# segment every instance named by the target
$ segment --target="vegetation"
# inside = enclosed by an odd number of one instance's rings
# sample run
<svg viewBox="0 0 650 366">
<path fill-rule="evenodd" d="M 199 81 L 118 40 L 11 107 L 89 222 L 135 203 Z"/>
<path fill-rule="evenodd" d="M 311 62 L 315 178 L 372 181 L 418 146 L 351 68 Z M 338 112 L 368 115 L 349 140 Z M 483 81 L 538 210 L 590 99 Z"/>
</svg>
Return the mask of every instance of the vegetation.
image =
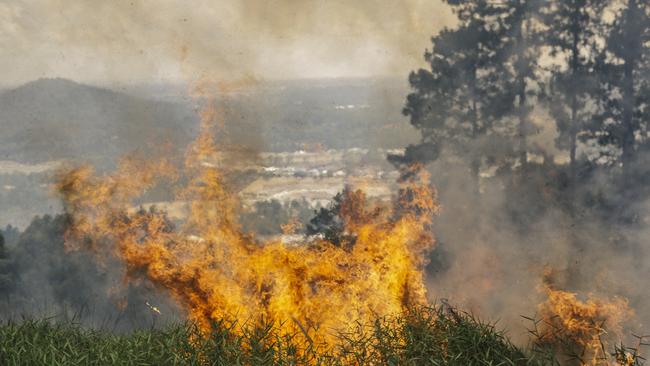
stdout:
<svg viewBox="0 0 650 366">
<path fill-rule="evenodd" d="M 55 316 L 64 320 L 73 318 L 87 326 L 100 326 L 107 323 L 112 324 L 114 330 L 141 328 L 151 325 L 156 319 L 152 317 L 147 301 L 153 302 L 159 307 L 163 307 L 165 302 L 149 286 L 116 286 L 120 281 L 122 274 L 121 264 L 114 261 L 106 261 L 100 264 L 88 253 L 76 252 L 68 252 L 65 247 L 64 235 L 68 219 L 66 215 L 45 216 L 33 218 L 31 224 L 22 233 L 11 227 L 0 231 L 0 238 L 6 237 L 8 245 L 0 242 L 0 320 L 16 319 L 24 317 L 46 317 Z"/>
<path fill-rule="evenodd" d="M 314 216 L 306 226 L 306 234 L 310 236 L 321 235 L 330 242 L 338 246 L 341 246 L 345 240 L 344 225 L 344 221 L 341 214 L 341 210 L 344 199 L 351 191 L 350 187 L 346 186 L 343 191 L 338 193 L 331 202 L 328 207 L 322 207 L 316 211 Z"/>
<path fill-rule="evenodd" d="M 53 216 L 47 215 L 35 217 L 22 232 L 10 226 L 0 231 L 0 320 L 15 319 L 23 317 L 45 317 L 56 316 L 63 319 L 74 319 L 84 326 L 101 326 L 109 323 L 113 329 L 122 330 L 142 329 L 157 324 L 178 320 L 176 316 L 168 317 L 177 308 L 168 297 L 146 282 L 135 285 L 122 285 L 123 265 L 113 259 L 99 263 L 88 253 L 76 251 L 67 251 L 65 247 L 65 233 L 69 217 L 61 214 Z M 295 200 L 287 203 L 271 200 L 258 202 L 249 210 L 243 212 L 240 218 L 243 230 L 261 236 L 288 233 L 301 234 L 314 214 L 314 210 L 306 200 Z M 151 312 L 151 303 L 165 312 L 164 318 Z M 137 215 L 146 215 L 157 210 L 153 205 L 149 210 L 140 209 Z"/>
<path fill-rule="evenodd" d="M 614 180 L 620 178 L 627 183 L 619 186 L 624 189 L 637 188 L 632 182 L 644 174 L 648 142 L 648 101 L 650 96 L 647 77 L 650 51 L 650 10 L 646 2 L 634 0 L 617 1 L 613 0 L 543 1 L 532 0 L 488 1 L 446 0 L 458 17 L 458 26 L 444 30 L 432 38 L 433 46 L 424 56 L 431 68 L 414 71 L 409 78 L 413 92 L 409 95 L 403 112 L 421 133 L 421 143 L 407 148 L 407 156 L 391 158 L 396 163 L 415 160 L 427 162 L 437 160 L 443 151 L 465 161 L 476 181 L 481 172 L 495 167 L 503 171 L 517 170 L 525 176 L 532 155 L 547 154 L 528 143 L 528 137 L 538 130 L 530 115 L 548 116 L 557 126 L 556 148 L 567 152 L 569 163 L 567 174 L 571 189 L 582 183 L 577 176 L 588 174 L 579 165 L 590 171 L 602 167 L 614 167 L 609 173 Z"/>
<path fill-rule="evenodd" d="M 389 157 L 395 165 L 416 162 L 454 165 L 462 170 L 437 167 L 433 177 L 443 199 L 453 200 L 434 227 L 440 243 L 433 254 L 432 277 L 443 276 L 454 258 L 445 256 L 446 250 L 465 260 L 477 252 L 462 249 L 485 246 L 499 258 L 503 277 L 521 275 L 507 268 L 514 263 L 529 264 L 523 256 L 501 255 L 527 252 L 552 251 L 552 243 L 567 241 L 565 285 L 578 285 L 597 278 L 591 269 L 600 267 L 609 252 L 616 252 L 617 282 L 607 290 L 624 295 L 637 295 L 643 285 L 617 286 L 626 279 L 646 278 L 649 270 L 643 261 L 647 239 L 635 230 L 647 226 L 647 203 L 650 184 L 650 80 L 650 6 L 642 0 L 505 0 L 501 1 L 445 0 L 457 16 L 457 26 L 439 32 L 425 56 L 429 68 L 413 72 L 408 79 L 412 88 L 403 111 L 420 134 L 421 142 L 407 147 L 405 154 Z M 37 217 L 21 234 L 9 229 L 0 234 L 0 313 L 53 299 L 57 313 L 68 306 L 74 313 L 90 307 L 103 314 L 113 311 L 116 299 L 125 299 L 129 333 L 94 330 L 83 324 L 50 320 L 7 322 L 0 327 L 0 365 L 153 364 L 225 365 L 370 364 L 407 365 L 525 365 L 570 364 L 580 350 L 560 332 L 551 343 L 534 338 L 529 349 L 518 348 L 491 325 L 447 307 L 420 309 L 396 318 L 379 319 L 373 324 L 359 324 L 355 330 L 341 335 L 338 348 L 329 351 L 304 339 L 303 334 L 279 335 L 271 323 L 243 326 L 243 332 L 234 331 L 237 324 L 217 323 L 206 337 L 193 325 L 143 328 L 142 319 L 152 319 L 151 293 L 145 285 L 110 298 L 112 284 L 121 272 L 119 263 L 109 263 L 101 270 L 84 254 L 64 252 L 65 215 Z M 344 231 L 343 197 L 353 193 L 347 189 L 309 220 L 311 210 L 306 202 L 259 202 L 241 217 L 244 230 L 272 236 L 285 232 L 283 225 L 295 220 L 304 224 L 306 235 L 320 235 L 346 249 L 355 243 Z M 336 147 L 342 128 L 322 112 L 309 129 L 295 121 L 277 132 L 291 142 L 327 139 Z M 568 165 L 557 162 L 549 151 L 530 142 L 540 130 L 537 118 L 549 119 L 556 128 L 555 147 L 567 156 Z M 639 365 L 637 350 L 621 348 L 611 351 L 622 365 Z M 467 260 L 462 269 L 480 279 L 485 272 L 471 272 L 478 261 Z M 368 124 L 371 118 L 355 112 L 353 122 Z M 602 251 L 599 258 L 589 255 L 586 244 Z M 355 143 L 367 140 L 366 133 L 353 134 Z M 507 309 L 506 295 L 496 306 Z M 14 191 L 6 199 L 20 199 Z"/>
<path fill-rule="evenodd" d="M 432 38 L 432 48 L 424 53 L 428 67 L 411 72 L 409 79 L 412 91 L 407 97 L 403 112 L 421 135 L 421 142 L 406 147 L 405 152 L 388 158 L 396 166 L 414 162 L 428 163 L 434 184 L 439 190 L 444 209 L 436 225 L 439 247 L 467 245 L 467 249 L 490 242 L 492 252 L 507 237 L 508 244 L 501 254 L 526 252 L 542 243 L 550 248 L 554 236 L 561 235 L 568 248 L 568 284 L 587 283 L 577 263 L 585 258 L 570 258 L 573 251 L 595 253 L 600 249 L 612 250 L 618 246 L 629 249 L 625 256 L 634 257 L 643 251 L 647 241 L 637 234 L 647 222 L 650 179 L 649 87 L 647 75 L 650 67 L 650 8 L 645 0 L 592 0 L 558 1 L 517 0 L 491 1 L 445 0 L 457 16 L 456 26 L 445 29 Z M 476 229 L 466 233 L 459 229 L 460 223 L 472 223 Z M 590 255 L 588 261 L 599 261 L 603 256 Z M 509 235 L 495 233 L 495 228 Z"/>
<path fill-rule="evenodd" d="M 8 299 L 9 292 L 13 290 L 14 281 L 13 280 L 13 270 L 11 267 L 11 261 L 10 261 L 7 248 L 5 246 L 5 240 L 1 231 L 0 233 L 0 294 L 4 294 L 5 300 L 9 300 Z"/>
<path fill-rule="evenodd" d="M 522 350 L 516 347 L 492 325 L 484 323 L 470 316 L 445 307 L 421 309 L 399 317 L 378 319 L 374 324 L 357 325 L 353 331 L 340 334 L 340 342 L 334 350 L 327 350 L 304 339 L 299 332 L 292 335 L 278 335 L 271 322 L 245 327 L 241 334 L 234 331 L 235 325 L 224 323 L 214 324 L 211 332 L 206 336 L 192 325 L 171 326 L 161 330 L 153 329 L 120 334 L 85 329 L 71 323 L 58 323 L 45 320 L 3 324 L 0 328 L 0 364 L 5 365 L 302 365 L 306 364 L 329 365 L 369 364 L 392 365 L 550 365 L 556 362 L 551 354 L 541 349 Z"/>
<path fill-rule="evenodd" d="M 284 203 L 272 198 L 272 200 L 262 201 L 255 202 L 251 210 L 243 212 L 240 218 L 242 226 L 244 231 L 255 233 L 259 235 L 277 235 L 287 231 L 292 231 L 289 233 L 297 233 L 301 232 L 304 225 L 313 216 L 314 210 L 305 199 L 299 200 L 294 200 Z M 295 230 L 286 229 L 286 225 L 293 223 L 296 225 Z"/>
<path fill-rule="evenodd" d="M 589 107 L 589 101 L 593 100 L 598 81 L 595 76 L 595 67 L 596 59 L 602 51 L 595 39 L 598 35 L 601 15 L 607 5 L 607 1 L 599 0 L 589 0 L 587 1 L 559 2 L 552 2 L 541 9 L 546 27 L 545 32 L 545 40 L 550 50 L 551 55 L 560 57 L 563 65 L 554 65 L 551 69 L 549 97 L 549 110 L 555 121 L 559 133 L 556 143 L 559 148 L 569 151 L 571 181 L 575 179 L 577 158 L 578 134 L 584 130 L 587 123 L 593 116 L 593 112 Z"/>
</svg>

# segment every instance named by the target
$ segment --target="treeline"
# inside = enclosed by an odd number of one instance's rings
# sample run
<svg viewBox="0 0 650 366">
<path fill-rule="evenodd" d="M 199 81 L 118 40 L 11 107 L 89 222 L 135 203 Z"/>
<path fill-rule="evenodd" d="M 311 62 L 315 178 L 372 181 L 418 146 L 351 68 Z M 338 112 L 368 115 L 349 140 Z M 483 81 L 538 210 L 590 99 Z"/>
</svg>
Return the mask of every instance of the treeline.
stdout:
<svg viewBox="0 0 650 366">
<path fill-rule="evenodd" d="M 136 285 L 126 284 L 123 280 L 122 264 L 113 260 L 99 261 L 90 253 L 65 250 L 65 235 L 68 225 L 68 216 L 61 214 L 54 216 L 47 215 L 35 217 L 27 228 L 22 231 L 10 226 L 0 230 L 0 321 L 28 318 L 51 318 L 74 321 L 80 324 L 119 331 L 145 327 L 177 319 L 179 312 L 171 302 L 145 281 Z M 154 312 L 153 307 L 163 312 Z"/>
<path fill-rule="evenodd" d="M 65 247 L 65 234 L 69 221 L 65 214 L 36 216 L 23 231 L 11 226 L 0 230 L 0 319 L 16 319 L 24 317 L 47 317 L 52 316 L 73 319 L 91 326 L 106 326 L 117 329 L 128 329 L 146 327 L 154 323 L 161 323 L 178 318 L 181 313 L 166 296 L 147 283 L 126 284 L 123 280 L 123 267 L 117 260 L 99 261 L 90 253 L 79 251 L 68 251 Z M 243 230 L 260 236 L 279 235 L 285 233 L 304 233 L 306 223 L 314 216 L 314 208 L 304 199 L 283 203 L 276 200 L 256 202 L 251 208 L 243 210 L 240 220 Z M 137 214 L 147 215 L 148 211 L 141 208 Z M 155 211 L 157 207 L 153 206 L 148 210 Z M 172 228 L 175 223 L 168 219 Z M 155 312 L 154 307 L 163 313 Z"/>
<path fill-rule="evenodd" d="M 293 200 L 286 202 L 282 202 L 276 199 L 255 202 L 251 207 L 243 212 L 240 217 L 240 222 L 244 231 L 254 233 L 258 235 L 265 236 L 285 234 L 300 234 L 305 232 L 305 225 L 314 215 L 314 208 L 305 198 L 298 200 Z"/>
<path fill-rule="evenodd" d="M 650 149 L 648 126 L 650 115 L 650 5 L 644 0 L 478 0 L 445 0 L 457 16 L 457 27 L 445 29 L 432 38 L 433 46 L 424 56 L 430 68 L 411 73 L 409 79 L 413 92 L 409 95 L 403 112 L 421 133 L 421 143 L 407 147 L 406 155 L 390 158 L 396 163 L 415 161 L 432 162 L 444 154 L 462 159 L 467 165 L 478 191 L 480 177 L 490 170 L 526 178 L 535 168 L 530 165 L 540 160 L 549 165 L 562 165 L 567 167 L 555 172 L 562 190 L 571 191 L 591 177 L 595 170 L 606 169 L 628 198 L 632 199 L 647 182 L 650 175 L 648 160 Z M 554 148 L 534 143 L 545 121 L 554 124 L 557 131 Z M 555 164 L 552 150 L 561 150 L 567 164 Z"/>
<path fill-rule="evenodd" d="M 445 0 L 457 18 L 455 24 L 432 37 L 432 46 L 424 53 L 428 67 L 410 73 L 411 93 L 407 96 L 403 112 L 421 135 L 419 143 L 408 146 L 403 154 L 388 157 L 394 165 L 426 163 L 441 202 L 441 212 L 433 224 L 437 242 L 428 270 L 430 292 L 436 296 L 444 296 L 482 317 L 499 318 L 507 328 L 520 329 L 520 321 L 515 314 L 529 314 L 542 299 L 536 289 L 546 265 L 557 271 L 556 286 L 578 293 L 595 293 L 602 297 L 620 296 L 628 299 L 640 322 L 650 322 L 648 299 L 642 279 L 650 276 L 648 221 L 650 217 L 650 144 L 648 125 L 650 118 L 650 2 L 636 0 Z"/>
</svg>

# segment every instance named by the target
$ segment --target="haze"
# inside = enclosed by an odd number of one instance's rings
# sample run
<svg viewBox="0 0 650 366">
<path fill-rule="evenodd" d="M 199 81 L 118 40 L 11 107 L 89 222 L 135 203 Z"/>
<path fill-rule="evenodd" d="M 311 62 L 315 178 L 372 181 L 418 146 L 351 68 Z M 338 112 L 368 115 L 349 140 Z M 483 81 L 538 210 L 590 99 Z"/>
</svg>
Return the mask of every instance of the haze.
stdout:
<svg viewBox="0 0 650 366">
<path fill-rule="evenodd" d="M 413 0 L 390 2 L 375 0 L 344 1 L 288 0 L 200 0 L 191 2 L 175 0 L 110 1 L 18 0 L 0 2 L 0 68 L 13 71 L 4 77 L 4 86 L 13 86 L 42 77 L 62 77 L 85 83 L 102 84 L 156 82 L 191 82 L 199 80 L 268 80 L 281 79 L 398 76 L 404 77 L 409 70 L 423 66 L 422 56 L 432 34 L 453 23 L 451 11 L 439 1 Z"/>
</svg>

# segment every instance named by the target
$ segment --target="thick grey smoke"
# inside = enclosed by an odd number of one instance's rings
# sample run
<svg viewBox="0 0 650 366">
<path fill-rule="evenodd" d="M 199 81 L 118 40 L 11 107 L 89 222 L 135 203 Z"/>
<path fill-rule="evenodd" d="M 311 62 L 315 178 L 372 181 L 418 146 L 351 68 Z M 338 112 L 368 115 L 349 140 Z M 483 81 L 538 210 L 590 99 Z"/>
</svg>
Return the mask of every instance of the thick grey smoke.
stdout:
<svg viewBox="0 0 650 366">
<path fill-rule="evenodd" d="M 632 202 L 618 196 L 609 176 L 602 172 L 596 172 L 582 182 L 575 194 L 579 202 L 573 216 L 562 207 L 569 202 L 554 202 L 551 191 L 563 177 L 558 169 L 542 169 L 545 163 L 531 164 L 535 173 L 531 174 L 523 188 L 514 188 L 507 180 L 486 174 L 481 180 L 481 195 L 476 196 L 468 166 L 463 165 L 456 157 L 450 157 L 443 152 L 441 157 L 429 167 L 434 183 L 438 188 L 442 209 L 434 230 L 440 242 L 428 271 L 428 284 L 432 301 L 446 297 L 452 303 L 485 319 L 499 322 L 499 327 L 507 329 L 510 335 L 521 341 L 528 339 L 527 330 L 534 324 L 521 316 L 534 317 L 540 303 L 546 300 L 541 288 L 544 269 L 547 265 L 556 271 L 559 288 L 578 294 L 579 299 L 584 300 L 591 296 L 607 299 L 622 297 L 627 299 L 636 315 L 626 326 L 624 335 L 628 340 L 634 332 L 643 332 L 650 324 L 649 296 L 645 279 L 650 277 L 650 232 L 647 227 L 650 210 L 650 200 Z M 607 196 L 612 204 L 611 217 L 590 205 L 590 200 L 596 200 Z M 622 207 L 641 218 L 633 224 L 620 222 L 615 211 Z"/>
</svg>

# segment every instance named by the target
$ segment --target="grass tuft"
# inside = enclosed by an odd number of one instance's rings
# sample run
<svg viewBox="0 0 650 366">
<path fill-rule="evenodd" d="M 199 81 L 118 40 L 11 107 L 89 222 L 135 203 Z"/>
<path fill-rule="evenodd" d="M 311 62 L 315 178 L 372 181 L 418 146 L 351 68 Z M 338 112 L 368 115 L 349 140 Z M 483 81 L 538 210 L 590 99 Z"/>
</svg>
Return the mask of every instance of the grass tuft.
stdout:
<svg viewBox="0 0 650 366">
<path fill-rule="evenodd" d="M 497 365 L 559 365 L 553 354 L 538 350 L 523 350 L 512 344 L 505 335 L 491 324 L 482 322 L 471 315 L 440 307 L 425 307 L 399 316 L 378 318 L 371 324 L 357 324 L 348 331 L 340 333 L 335 348 L 314 344 L 301 330 L 295 334 L 280 334 L 273 322 L 259 322 L 253 326 L 241 327 L 244 331 L 234 332 L 235 323 L 215 322 L 209 334 L 204 334 L 193 324 L 176 325 L 161 329 L 139 330 L 125 335 L 83 328 L 72 323 L 55 322 L 50 320 L 10 322 L 0 326 L 0 365 L 226 365 L 446 365 L 450 366 Z M 619 347 L 619 357 L 627 357 L 629 350 Z"/>
</svg>

